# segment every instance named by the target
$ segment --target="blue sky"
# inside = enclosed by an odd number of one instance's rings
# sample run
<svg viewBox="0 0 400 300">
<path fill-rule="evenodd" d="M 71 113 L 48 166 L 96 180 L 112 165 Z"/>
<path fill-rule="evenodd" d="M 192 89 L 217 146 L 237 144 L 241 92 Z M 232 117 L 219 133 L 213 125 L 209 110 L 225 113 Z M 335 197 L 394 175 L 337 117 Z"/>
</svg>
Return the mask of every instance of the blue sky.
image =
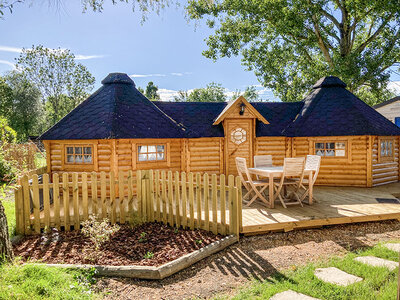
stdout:
<svg viewBox="0 0 400 300">
<path fill-rule="evenodd" d="M 202 56 L 202 51 L 206 49 L 205 38 L 213 32 L 204 23 L 198 24 L 186 20 L 183 8 L 170 7 L 162 11 L 160 15 L 151 14 L 146 22 L 141 25 L 141 13 L 132 11 L 130 4 L 111 5 L 108 0 L 102 13 L 87 12 L 83 14 L 80 1 L 63 1 L 63 7 L 49 7 L 46 1 L 39 1 L 46 4 L 16 5 L 13 14 L 7 13 L 4 20 L 0 20 L 0 74 L 13 68 L 14 59 L 19 55 L 20 48 L 40 44 L 50 48 L 69 48 L 96 78 L 96 88 L 100 87 L 100 82 L 109 72 L 124 72 L 132 76 L 138 86 L 145 86 L 148 81 L 153 81 L 159 88 L 164 100 L 170 99 L 176 91 L 202 87 L 211 82 L 221 83 L 228 91 L 243 90 L 250 85 L 258 85 L 262 99 L 277 100 L 270 91 L 261 87 L 254 74 L 248 71 L 241 65 L 240 58 L 221 59 L 215 62 Z M 394 80 L 400 81 L 400 76 L 395 76 Z"/>
</svg>

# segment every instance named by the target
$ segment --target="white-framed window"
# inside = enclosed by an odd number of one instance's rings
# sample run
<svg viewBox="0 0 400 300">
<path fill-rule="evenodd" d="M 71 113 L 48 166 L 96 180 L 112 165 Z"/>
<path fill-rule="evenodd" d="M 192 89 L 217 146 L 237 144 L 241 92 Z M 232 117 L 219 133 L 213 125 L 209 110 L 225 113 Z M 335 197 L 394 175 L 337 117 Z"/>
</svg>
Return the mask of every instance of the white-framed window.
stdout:
<svg viewBox="0 0 400 300">
<path fill-rule="evenodd" d="M 166 159 L 166 145 L 164 144 L 155 144 L 151 145 L 139 145 L 138 148 L 138 162 L 142 162 L 161 161 L 165 161 Z"/>
<path fill-rule="evenodd" d="M 388 139 L 383 138 L 381 139 L 379 139 L 378 144 L 379 161 L 383 162 L 384 161 L 393 161 L 394 159 L 394 139 L 386 138 Z"/>
<path fill-rule="evenodd" d="M 315 154 L 324 157 L 332 157 L 345 158 L 347 155 L 347 144 L 345 141 L 325 142 L 319 141 L 314 143 L 315 149 Z"/>
<path fill-rule="evenodd" d="M 92 164 L 93 162 L 93 147 L 89 145 L 66 145 L 65 148 L 65 163 L 68 164 Z"/>
</svg>

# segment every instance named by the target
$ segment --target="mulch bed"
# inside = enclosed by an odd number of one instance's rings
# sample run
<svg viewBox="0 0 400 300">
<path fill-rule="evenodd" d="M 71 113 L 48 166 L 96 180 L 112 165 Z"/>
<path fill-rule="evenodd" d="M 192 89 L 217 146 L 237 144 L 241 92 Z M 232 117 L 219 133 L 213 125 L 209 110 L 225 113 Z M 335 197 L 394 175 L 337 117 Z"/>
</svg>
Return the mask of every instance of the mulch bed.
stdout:
<svg viewBox="0 0 400 300">
<path fill-rule="evenodd" d="M 25 261 L 38 261 L 46 263 L 88 264 L 96 264 L 117 266 L 126 265 L 158 266 L 173 260 L 204 247 L 215 241 L 222 239 L 224 236 L 214 234 L 203 230 L 189 230 L 177 229 L 158 223 L 146 223 L 132 228 L 128 225 L 121 225 L 120 230 L 113 235 L 110 240 L 102 245 L 99 252 L 94 255 L 94 247 L 91 241 L 78 231 L 68 232 L 62 232 L 54 231 L 48 234 L 23 237 L 14 247 L 14 254 L 21 257 Z M 149 252 L 153 253 L 153 258 L 145 258 L 145 254 Z"/>
</svg>

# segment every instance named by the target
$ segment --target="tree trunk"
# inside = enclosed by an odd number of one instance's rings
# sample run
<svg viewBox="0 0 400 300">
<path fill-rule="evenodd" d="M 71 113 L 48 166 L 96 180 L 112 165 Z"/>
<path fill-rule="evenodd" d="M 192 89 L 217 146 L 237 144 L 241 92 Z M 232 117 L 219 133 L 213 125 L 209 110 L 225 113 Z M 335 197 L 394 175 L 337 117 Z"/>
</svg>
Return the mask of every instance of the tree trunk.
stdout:
<svg viewBox="0 0 400 300">
<path fill-rule="evenodd" d="M 7 218 L 5 214 L 5 210 L 3 205 L 1 201 L 0 202 L 0 262 L 5 262 L 3 261 L 9 262 L 13 260 L 13 252 L 12 247 L 9 236 Z"/>
</svg>

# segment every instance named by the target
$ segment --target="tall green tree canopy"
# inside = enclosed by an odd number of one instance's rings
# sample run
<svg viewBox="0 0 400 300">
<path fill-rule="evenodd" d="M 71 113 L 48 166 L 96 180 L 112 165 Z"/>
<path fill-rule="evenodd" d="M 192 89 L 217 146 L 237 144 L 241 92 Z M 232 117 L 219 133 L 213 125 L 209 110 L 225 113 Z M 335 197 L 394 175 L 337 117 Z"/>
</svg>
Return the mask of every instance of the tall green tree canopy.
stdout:
<svg viewBox="0 0 400 300">
<path fill-rule="evenodd" d="M 28 49 L 24 49 L 17 60 L 16 68 L 30 81 L 39 89 L 42 95 L 42 104 L 48 106 L 50 114 L 49 118 L 52 125 L 60 119 L 69 111 L 84 100 L 93 88 L 95 79 L 85 66 L 75 61 L 75 56 L 68 49 L 49 49 L 41 45 Z"/>
<path fill-rule="evenodd" d="M 43 107 L 41 103 L 41 93 L 31 82 L 27 80 L 23 74 L 15 71 L 11 71 L 4 78 L 12 92 L 11 96 L 11 100 L 8 104 L 6 109 L 0 111 L 1 114 L 7 118 L 10 126 L 17 132 L 17 136 L 19 140 L 26 140 L 29 135 L 37 135 L 41 133 L 44 128 L 44 114 Z"/>
<path fill-rule="evenodd" d="M 144 94 L 149 100 L 154 101 L 160 100 L 160 97 L 158 93 L 158 86 L 156 86 L 151 80 L 147 85 L 145 91 L 141 90 L 142 94 L 144 91 Z"/>
<path fill-rule="evenodd" d="M 228 0 L 190 0 L 187 9 L 190 18 L 197 19 L 207 18 L 208 27 L 216 29 L 207 41 L 208 49 L 202 53 L 207 57 L 213 59 L 241 55 L 243 63 L 249 70 L 253 70 L 262 84 L 272 89 L 276 95 L 284 101 L 295 101 L 301 99 L 316 80 L 327 75 L 336 75 L 346 82 L 350 90 L 367 98 L 367 102 L 382 101 L 387 93 L 387 86 L 391 67 L 398 67 L 400 62 L 400 6 L 398 0 L 382 0 L 378 1 L 360 0 L 250 0 L 246 1 Z"/>
<path fill-rule="evenodd" d="M 179 91 L 178 96 L 174 96 L 174 101 L 181 102 L 181 101 L 198 102 L 226 102 L 227 98 L 225 91 L 221 84 L 213 82 L 209 84 L 204 88 L 199 88 L 195 89 L 190 92 L 186 91 Z"/>
</svg>

